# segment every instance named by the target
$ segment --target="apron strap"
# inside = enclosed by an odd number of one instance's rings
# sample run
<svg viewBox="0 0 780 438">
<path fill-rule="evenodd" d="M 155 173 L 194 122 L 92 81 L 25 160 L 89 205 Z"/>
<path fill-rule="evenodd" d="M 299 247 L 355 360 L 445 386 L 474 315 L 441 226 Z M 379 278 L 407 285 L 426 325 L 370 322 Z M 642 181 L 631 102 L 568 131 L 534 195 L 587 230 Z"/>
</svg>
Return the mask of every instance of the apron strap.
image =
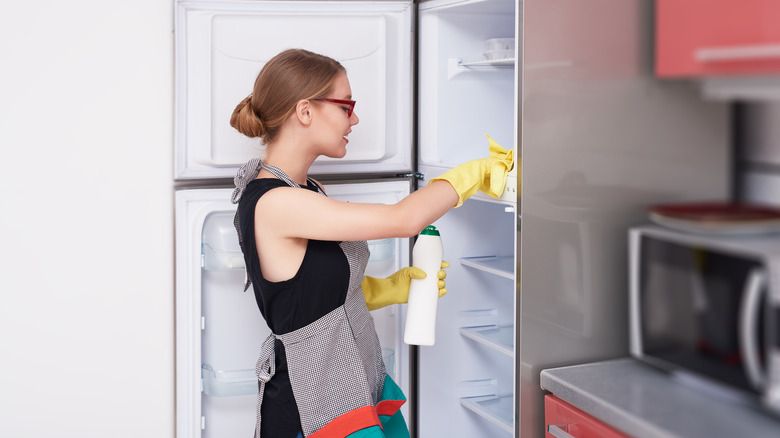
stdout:
<svg viewBox="0 0 780 438">
<path fill-rule="evenodd" d="M 258 383 L 257 408 L 255 438 L 260 438 L 261 415 L 261 408 L 265 384 L 275 375 L 275 345 L 276 335 L 270 334 L 265 340 L 262 345 L 260 355 L 256 364 L 256 372 Z"/>
<path fill-rule="evenodd" d="M 281 169 L 275 166 L 269 165 L 261 162 L 260 167 L 268 171 L 278 178 L 283 181 L 290 186 L 297 188 L 301 188 L 301 186 L 291 178 Z M 315 186 L 320 194 L 324 194 L 318 185 L 311 178 L 307 177 L 307 181 Z"/>
</svg>

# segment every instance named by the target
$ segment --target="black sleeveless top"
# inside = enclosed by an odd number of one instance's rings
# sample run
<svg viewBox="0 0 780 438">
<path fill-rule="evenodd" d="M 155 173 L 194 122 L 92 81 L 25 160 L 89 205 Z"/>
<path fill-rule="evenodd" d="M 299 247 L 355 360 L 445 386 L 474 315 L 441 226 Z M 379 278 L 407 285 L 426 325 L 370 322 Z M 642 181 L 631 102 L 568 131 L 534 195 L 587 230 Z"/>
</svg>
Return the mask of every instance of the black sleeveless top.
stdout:
<svg viewBox="0 0 780 438">
<path fill-rule="evenodd" d="M 242 241 L 242 249 L 248 274 L 251 280 L 257 304 L 271 331 L 275 334 L 284 334 L 306 326 L 344 304 L 348 290 L 350 271 L 348 261 L 338 242 L 330 241 L 309 240 L 303 260 L 297 273 L 290 279 L 278 282 L 267 281 L 262 275 L 255 240 L 254 226 L 255 206 L 262 195 L 277 187 L 289 187 L 285 182 L 275 178 L 253 179 L 246 187 L 238 204 L 238 218 Z M 298 411 L 290 383 L 283 344 L 278 339 L 275 344 L 276 364 L 276 373 L 265 386 L 262 407 L 261 436 L 294 437 L 301 429 Z M 303 188 L 317 192 L 317 186 L 310 182 Z"/>
</svg>

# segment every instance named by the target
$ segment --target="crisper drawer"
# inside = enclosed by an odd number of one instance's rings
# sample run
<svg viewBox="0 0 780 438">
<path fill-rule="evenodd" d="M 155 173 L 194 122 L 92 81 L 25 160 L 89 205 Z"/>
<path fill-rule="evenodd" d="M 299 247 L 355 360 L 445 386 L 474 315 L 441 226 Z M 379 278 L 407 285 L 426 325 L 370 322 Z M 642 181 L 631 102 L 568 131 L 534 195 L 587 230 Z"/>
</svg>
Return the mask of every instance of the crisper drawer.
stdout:
<svg viewBox="0 0 780 438">
<path fill-rule="evenodd" d="M 780 14 L 780 2 L 773 0 L 658 0 L 656 4 L 657 12 L 657 58 L 656 71 L 659 76 L 701 76 L 751 74 L 766 74 L 780 72 L 780 27 L 777 23 L 777 18 Z"/>
<path fill-rule="evenodd" d="M 629 436 L 624 434 L 557 397 L 553 395 L 545 395 L 545 438 L 628 438 Z"/>
</svg>

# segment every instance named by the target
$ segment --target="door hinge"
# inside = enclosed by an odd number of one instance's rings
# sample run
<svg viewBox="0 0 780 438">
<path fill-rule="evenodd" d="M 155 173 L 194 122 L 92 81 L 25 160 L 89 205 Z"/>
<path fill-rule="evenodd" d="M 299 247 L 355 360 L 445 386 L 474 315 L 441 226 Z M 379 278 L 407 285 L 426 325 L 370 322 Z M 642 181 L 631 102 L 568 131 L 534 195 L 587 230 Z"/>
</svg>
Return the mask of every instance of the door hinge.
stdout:
<svg viewBox="0 0 780 438">
<path fill-rule="evenodd" d="M 419 172 L 412 172 L 414 173 L 409 173 L 397 174 L 396 177 L 405 178 L 414 178 L 420 180 L 424 180 L 425 176 L 423 173 Z"/>
</svg>

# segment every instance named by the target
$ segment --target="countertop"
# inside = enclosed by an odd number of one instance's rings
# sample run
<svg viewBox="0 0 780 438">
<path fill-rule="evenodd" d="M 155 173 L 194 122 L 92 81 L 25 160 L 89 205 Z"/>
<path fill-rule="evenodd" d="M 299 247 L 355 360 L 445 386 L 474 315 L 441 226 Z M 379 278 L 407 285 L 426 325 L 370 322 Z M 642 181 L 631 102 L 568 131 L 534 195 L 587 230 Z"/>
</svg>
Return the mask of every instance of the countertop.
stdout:
<svg viewBox="0 0 780 438">
<path fill-rule="evenodd" d="M 542 370 L 541 375 L 541 387 L 618 430 L 637 438 L 694 438 L 780 437 L 780 418 L 746 405 L 721 399 L 680 384 L 670 375 L 632 358 L 624 358 L 608 361 Z"/>
</svg>

